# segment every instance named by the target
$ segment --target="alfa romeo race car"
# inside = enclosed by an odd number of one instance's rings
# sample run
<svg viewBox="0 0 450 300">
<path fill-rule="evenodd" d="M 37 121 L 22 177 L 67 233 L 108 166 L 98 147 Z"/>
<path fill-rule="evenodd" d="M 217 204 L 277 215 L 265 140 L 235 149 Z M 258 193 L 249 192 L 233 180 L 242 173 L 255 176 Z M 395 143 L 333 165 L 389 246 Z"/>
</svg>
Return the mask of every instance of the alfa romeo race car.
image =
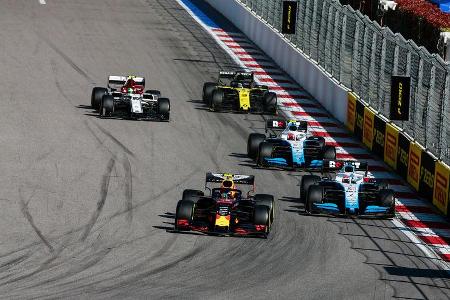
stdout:
<svg viewBox="0 0 450 300">
<path fill-rule="evenodd" d="M 248 112 L 273 114 L 277 114 L 277 97 L 275 93 L 269 91 L 268 86 L 259 85 L 254 82 L 254 73 L 244 72 L 226 72 L 220 71 L 217 82 L 206 82 L 203 87 L 203 101 L 207 104 L 211 111 L 225 111 Z"/>
<path fill-rule="evenodd" d="M 279 135 L 273 134 L 268 137 L 264 134 L 256 133 L 251 133 L 248 138 L 247 147 L 247 155 L 252 159 L 256 160 L 257 165 L 261 167 L 276 167 L 293 169 L 298 168 L 308 168 L 310 169 L 321 168 L 324 159 L 334 160 L 336 157 L 336 151 L 334 147 L 325 145 L 325 139 L 322 137 L 312 136 L 308 130 L 308 123 L 305 121 L 273 119 L 266 120 L 265 131 L 267 135 L 269 129 L 275 131 L 280 131 Z"/>
<path fill-rule="evenodd" d="M 322 178 L 318 176 L 310 175 L 303 175 L 300 186 L 300 201 L 304 203 L 305 211 L 310 214 L 321 213 L 335 215 L 350 215 L 392 218 L 395 216 L 395 195 L 393 190 L 388 188 L 388 185 L 375 179 L 368 171 L 368 167 L 367 163 L 351 161 L 325 161 L 323 170 L 328 171 L 338 170 L 334 180 L 327 177 Z"/>
<path fill-rule="evenodd" d="M 266 194 L 257 194 L 253 195 L 255 188 L 254 182 L 255 178 L 251 175 L 244 175 L 221 173 L 213 173 L 209 172 L 206 174 L 205 189 L 209 191 L 211 195 L 205 195 L 203 191 L 188 189 L 183 191 L 182 199 L 177 203 L 175 222 L 175 231 L 194 231 L 209 234 L 229 236 L 232 235 L 248 235 L 266 238 L 270 231 L 274 218 L 274 196 Z M 241 189 L 236 188 L 238 184 L 245 185 L 250 185 L 253 187 L 244 195 Z M 207 184 L 212 183 L 220 184 L 220 187 L 210 188 Z"/>
<path fill-rule="evenodd" d="M 99 87 L 94 87 L 92 91 L 91 100 L 91 105 L 94 109 L 98 110 L 101 117 L 121 117 L 131 119 L 140 119 L 168 121 L 170 116 L 170 99 L 161 97 L 160 91 L 154 90 L 146 90 L 144 93 L 145 85 L 145 78 L 133 76 L 109 76 L 107 88 Z"/>
</svg>

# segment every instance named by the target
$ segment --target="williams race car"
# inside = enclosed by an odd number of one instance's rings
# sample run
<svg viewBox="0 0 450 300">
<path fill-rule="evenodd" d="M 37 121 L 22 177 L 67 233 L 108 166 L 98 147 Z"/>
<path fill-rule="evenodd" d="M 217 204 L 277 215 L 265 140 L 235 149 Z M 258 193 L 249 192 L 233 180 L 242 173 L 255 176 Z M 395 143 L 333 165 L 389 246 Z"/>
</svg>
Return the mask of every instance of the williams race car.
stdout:
<svg viewBox="0 0 450 300">
<path fill-rule="evenodd" d="M 92 91 L 91 100 L 91 107 L 98 110 L 101 117 L 121 117 L 131 119 L 140 119 L 168 121 L 170 116 L 170 102 L 168 98 L 161 98 L 161 91 L 153 90 L 146 90 L 144 93 L 145 85 L 145 78 L 133 76 L 108 76 L 108 88 L 98 87 L 94 87 Z"/>
<path fill-rule="evenodd" d="M 221 71 L 217 82 L 208 82 L 203 85 L 203 101 L 207 104 L 211 111 L 225 111 L 248 112 L 273 114 L 277 114 L 277 97 L 275 93 L 269 91 L 268 86 L 257 85 L 254 80 L 254 74 L 247 72 L 225 72 Z"/>
<path fill-rule="evenodd" d="M 274 217 L 274 196 L 266 194 L 259 194 L 251 195 L 254 191 L 254 176 L 222 173 L 209 173 L 206 174 L 205 190 L 209 191 L 210 195 L 206 196 L 203 191 L 187 189 L 183 191 L 182 199 L 178 202 L 176 210 L 175 227 L 175 231 L 195 231 L 209 234 L 229 236 L 234 235 L 238 235 L 243 236 L 247 235 L 267 238 L 270 231 Z M 242 191 L 236 187 L 237 184 L 253 186 L 244 196 Z M 216 183 L 221 186 L 212 189 L 208 187 L 208 183 Z"/>
<path fill-rule="evenodd" d="M 334 180 L 327 177 L 322 178 L 318 176 L 310 175 L 303 175 L 300 186 L 300 201 L 304 203 L 305 211 L 310 214 L 320 213 L 334 215 L 351 215 L 371 217 L 376 217 L 393 218 L 395 215 L 395 195 L 393 190 L 388 188 L 388 185 L 375 179 L 368 171 L 368 167 L 367 163 L 351 161 L 324 161 L 324 170 L 329 171 L 338 170 Z"/>
<path fill-rule="evenodd" d="M 266 134 L 269 130 L 282 131 L 277 135 L 271 135 L 267 138 L 265 134 L 255 133 L 251 133 L 248 138 L 247 147 L 247 155 L 252 159 L 256 160 L 258 166 L 263 167 L 276 167 L 293 169 L 298 168 L 308 168 L 310 169 L 321 168 L 324 159 L 334 160 L 336 157 L 336 151 L 334 147 L 325 145 L 325 139 L 322 137 L 312 136 L 308 131 L 308 125 L 306 121 L 286 120 L 282 120 L 268 119 L 265 128 Z"/>
</svg>

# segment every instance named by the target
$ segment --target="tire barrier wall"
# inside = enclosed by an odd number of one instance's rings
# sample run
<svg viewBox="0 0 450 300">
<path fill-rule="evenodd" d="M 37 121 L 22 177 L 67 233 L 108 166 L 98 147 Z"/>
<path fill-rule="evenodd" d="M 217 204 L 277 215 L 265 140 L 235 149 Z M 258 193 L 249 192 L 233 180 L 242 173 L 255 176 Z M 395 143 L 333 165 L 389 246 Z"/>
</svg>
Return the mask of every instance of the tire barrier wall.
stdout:
<svg viewBox="0 0 450 300">
<path fill-rule="evenodd" d="M 357 98 L 355 94 L 349 92 L 348 97 L 347 116 L 346 127 L 375 154 L 380 157 L 416 190 L 424 198 L 431 202 L 440 211 L 446 215 L 450 215 L 450 208 L 448 204 L 450 195 L 450 167 L 441 161 L 436 160 L 430 153 L 426 151 L 417 143 L 410 138 L 396 126 L 369 108 L 367 104 Z"/>
</svg>

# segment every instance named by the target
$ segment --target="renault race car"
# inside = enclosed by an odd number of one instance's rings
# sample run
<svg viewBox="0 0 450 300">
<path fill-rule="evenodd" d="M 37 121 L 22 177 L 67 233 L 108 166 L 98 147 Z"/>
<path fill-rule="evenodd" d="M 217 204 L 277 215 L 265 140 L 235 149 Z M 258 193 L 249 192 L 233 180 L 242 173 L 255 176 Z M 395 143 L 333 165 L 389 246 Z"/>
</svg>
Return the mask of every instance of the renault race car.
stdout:
<svg viewBox="0 0 450 300">
<path fill-rule="evenodd" d="M 247 147 L 247 155 L 252 159 L 256 160 L 258 166 L 263 167 L 276 167 L 293 169 L 298 168 L 308 168 L 310 169 L 321 168 L 324 159 L 334 160 L 336 157 L 336 151 L 334 147 L 325 145 L 325 139 L 322 137 L 312 136 L 308 130 L 308 124 L 306 121 L 273 119 L 266 120 L 265 130 L 266 134 L 270 130 L 279 131 L 279 134 L 273 134 L 268 137 L 264 134 L 256 133 L 251 133 L 248 138 Z"/>
<path fill-rule="evenodd" d="M 108 88 L 98 87 L 94 87 L 92 91 L 91 100 L 91 107 L 98 110 L 101 117 L 121 117 L 131 119 L 140 119 L 168 121 L 170 116 L 170 99 L 161 97 L 160 91 L 154 90 L 148 90 L 144 91 L 145 87 L 145 78 L 133 76 L 108 76 Z"/>
<path fill-rule="evenodd" d="M 367 163 L 352 161 L 326 161 L 324 164 L 324 171 L 337 171 L 336 175 L 334 180 L 327 177 L 322 178 L 318 176 L 310 175 L 303 175 L 300 186 L 300 201 L 304 203 L 305 211 L 310 214 L 314 214 L 318 213 L 336 215 L 353 215 L 360 216 L 393 218 L 395 215 L 395 195 L 393 190 L 388 188 L 388 185 L 375 179 L 368 171 L 368 167 Z"/>
<path fill-rule="evenodd" d="M 228 72 L 220 71 L 217 82 L 208 82 L 203 85 L 203 100 L 208 106 L 211 111 L 226 111 L 247 112 L 258 113 L 277 114 L 277 97 L 275 93 L 269 91 L 268 87 L 256 84 L 254 80 L 254 74 L 249 72 Z"/>
<path fill-rule="evenodd" d="M 175 222 L 175 231 L 194 231 L 209 234 L 229 236 L 232 235 L 247 235 L 267 238 L 270 231 L 274 217 L 274 196 L 266 194 L 257 194 L 253 195 L 255 188 L 254 183 L 255 179 L 253 175 L 244 175 L 221 173 L 212 173 L 210 172 L 206 174 L 205 189 L 209 191 L 211 195 L 205 195 L 203 191 L 188 189 L 183 191 L 182 199 L 177 203 Z M 250 185 L 253 187 L 244 195 L 242 190 L 237 188 L 237 184 L 244 185 Z M 207 184 L 214 183 L 219 184 L 219 187 L 211 188 Z"/>
</svg>

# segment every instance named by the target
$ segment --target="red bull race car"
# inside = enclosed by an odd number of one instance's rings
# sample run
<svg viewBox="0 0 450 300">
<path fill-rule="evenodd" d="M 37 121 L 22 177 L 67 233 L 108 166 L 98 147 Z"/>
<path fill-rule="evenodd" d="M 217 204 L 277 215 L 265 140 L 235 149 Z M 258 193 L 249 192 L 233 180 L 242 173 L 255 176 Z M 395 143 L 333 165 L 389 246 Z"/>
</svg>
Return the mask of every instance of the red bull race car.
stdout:
<svg viewBox="0 0 450 300">
<path fill-rule="evenodd" d="M 222 173 L 213 173 L 209 172 L 206 174 L 205 189 L 209 191 L 211 195 L 205 195 L 203 191 L 190 189 L 184 190 L 182 198 L 177 204 L 175 222 L 175 231 L 194 231 L 209 234 L 225 236 L 254 236 L 266 238 L 270 231 L 274 218 L 274 196 L 266 194 L 259 194 L 251 195 L 255 192 L 254 176 L 250 175 L 245 175 Z M 242 190 L 237 188 L 237 185 L 250 185 L 251 189 L 244 195 Z M 209 183 L 218 184 L 218 187 L 212 188 L 208 186 Z"/>
<path fill-rule="evenodd" d="M 138 119 L 153 120 L 168 121 L 170 116 L 170 99 L 161 97 L 161 92 L 157 90 L 145 90 L 145 78 L 134 76 L 108 76 L 108 88 L 98 87 L 94 87 L 92 91 L 91 100 L 91 107 L 99 111 L 101 117 L 119 117 L 130 119 Z"/>
</svg>

